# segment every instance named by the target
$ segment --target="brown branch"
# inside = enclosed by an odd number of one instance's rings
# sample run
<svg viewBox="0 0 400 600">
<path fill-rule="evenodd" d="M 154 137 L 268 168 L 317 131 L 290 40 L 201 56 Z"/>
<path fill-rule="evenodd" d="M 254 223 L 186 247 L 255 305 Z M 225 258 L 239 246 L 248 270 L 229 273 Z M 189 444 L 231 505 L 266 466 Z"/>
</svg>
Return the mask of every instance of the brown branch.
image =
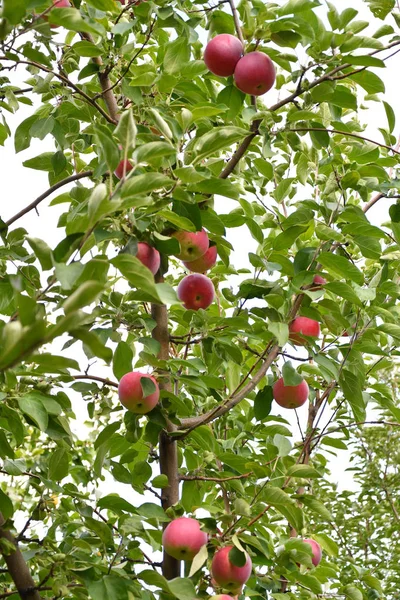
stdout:
<svg viewBox="0 0 400 600">
<path fill-rule="evenodd" d="M 168 421 L 166 431 L 162 431 L 159 436 L 159 453 L 160 473 L 166 475 L 169 483 L 168 487 L 162 489 L 161 498 L 162 507 L 166 510 L 179 502 L 178 454 L 177 442 L 169 434 L 173 433 L 176 429 L 175 425 Z M 160 349 L 158 355 L 158 359 L 167 361 L 170 357 L 170 340 L 168 324 L 168 315 L 167 306 L 153 303 L 151 306 L 151 314 L 156 323 L 156 327 L 152 330 L 152 336 L 160 345 Z M 164 550 L 162 571 L 164 576 L 169 580 L 180 576 L 180 562 L 168 555 Z M 171 382 L 169 374 L 164 371 L 164 379 L 159 382 L 160 389 L 172 392 Z M 156 282 L 163 282 L 163 276 L 159 273 L 155 276 Z"/>
<path fill-rule="evenodd" d="M 180 475 L 179 478 L 182 481 L 208 481 L 221 483 L 226 482 L 233 480 L 238 480 L 250 477 L 254 472 L 249 472 L 244 474 L 240 475 L 221 478 L 221 477 L 196 476 L 190 476 Z"/>
<path fill-rule="evenodd" d="M 228 0 L 230 5 L 237 34 L 238 37 L 244 48 L 245 44 L 245 43 L 242 32 L 238 14 L 235 4 L 235 0 Z"/>
<path fill-rule="evenodd" d="M 342 131 L 334 129 L 319 128 L 315 127 L 315 128 L 311 127 L 309 128 L 305 127 L 303 128 L 291 128 L 281 131 L 294 132 L 308 132 L 319 131 L 328 133 L 341 135 L 354 138 L 359 140 L 368 142 L 378 146 L 394 153 L 400 155 L 400 151 L 390 146 L 376 141 L 366 137 L 361 136 L 357 134 Z M 270 132 L 273 133 L 281 133 L 279 132 Z"/>
<path fill-rule="evenodd" d="M 20 550 L 19 550 L 17 541 L 10 531 L 6 527 L 6 521 L 0 512 L 0 539 L 5 540 L 15 547 L 14 551 L 10 551 L 1 546 L 0 550 L 8 569 L 9 574 L 13 580 L 15 585 L 22 600 L 41 600 L 41 596 L 37 590 L 28 566 Z"/>
<path fill-rule="evenodd" d="M 32 61 L 20 60 L 16 61 L 12 59 L 5 56 L 1 56 L 0 60 L 5 60 L 14 62 L 17 67 L 20 64 L 24 64 L 32 66 L 37 68 L 54 76 L 71 88 L 81 96 L 91 105 L 98 110 L 103 117 L 110 123 L 115 125 L 118 121 L 112 117 L 94 100 L 80 88 L 76 85 L 65 75 L 52 70 L 39 63 Z"/>
<path fill-rule="evenodd" d="M 181 420 L 180 430 L 185 430 L 180 437 L 185 437 L 193 430 L 199 426 L 210 422 L 228 412 L 243 400 L 247 396 L 252 392 L 265 375 L 271 365 L 278 355 L 280 348 L 276 343 L 272 348 L 259 369 L 252 379 L 239 391 L 229 396 L 226 401 L 217 407 L 202 415 Z"/>
<path fill-rule="evenodd" d="M 60 181 L 52 186 L 45 192 L 25 208 L 5 222 L 5 226 L 2 228 L 8 227 L 16 221 L 31 211 L 37 208 L 38 205 L 45 199 L 60 188 L 70 183 L 93 175 L 93 171 L 87 171 L 79 173 L 70 176 Z"/>
<path fill-rule="evenodd" d="M 316 79 L 308 84 L 307 89 L 302 88 L 301 83 L 299 84 L 294 92 L 285 98 L 273 105 L 269 109 L 270 112 L 275 112 L 284 106 L 294 101 L 305 92 L 312 89 L 321 83 L 330 79 L 337 73 L 352 66 L 351 64 L 346 63 L 337 67 Z M 251 143 L 258 133 L 258 129 L 261 123 L 261 120 L 255 120 L 252 125 L 251 131 L 247 137 L 243 140 L 219 176 L 219 177 L 223 179 L 227 178 L 233 171 L 236 166 L 247 150 Z M 383 48 L 378 49 L 368 54 L 367 56 L 372 56 L 396 46 L 400 45 L 400 41 L 396 41 Z"/>
<path fill-rule="evenodd" d="M 75 378 L 73 379 L 82 380 L 91 380 L 100 382 L 104 384 L 105 385 L 113 387 L 118 388 L 118 383 L 108 379 L 93 375 L 83 374 L 80 374 L 76 375 L 71 375 L 69 376 Z"/>
<path fill-rule="evenodd" d="M 109 77 L 109 71 L 100 69 L 104 66 L 101 57 L 93 57 L 92 60 L 99 68 L 98 78 L 102 89 L 102 96 L 107 107 L 109 115 L 108 120 L 114 124 L 117 124 L 119 119 L 120 113 L 117 101 L 112 91 L 111 83 Z M 82 32 L 80 37 L 94 44 L 92 36 L 88 33 Z M 94 102 L 96 97 L 91 100 Z"/>
</svg>

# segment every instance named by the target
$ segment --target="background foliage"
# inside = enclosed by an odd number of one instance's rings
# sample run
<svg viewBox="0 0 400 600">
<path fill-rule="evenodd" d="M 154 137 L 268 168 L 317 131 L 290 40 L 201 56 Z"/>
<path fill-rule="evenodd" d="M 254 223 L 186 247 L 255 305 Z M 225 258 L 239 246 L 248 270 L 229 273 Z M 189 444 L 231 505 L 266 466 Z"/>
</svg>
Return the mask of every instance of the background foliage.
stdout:
<svg viewBox="0 0 400 600">
<path fill-rule="evenodd" d="M 49 0 L 3 0 L 1 21 L 0 144 L 12 137 L 16 154 L 42 139 L 45 151 L 24 161 L 27 183 L 32 169 L 48 172 L 49 190 L 12 218 L 1 222 L 0 455 L 2 461 L 0 550 L 6 562 L 0 572 L 0 598 L 15 598 L 27 566 L 35 584 L 21 598 L 166 599 L 190 600 L 207 597 L 211 591 L 208 564 L 216 547 L 231 540 L 250 553 L 255 568 L 242 597 L 285 598 L 345 597 L 354 600 L 399 597 L 399 539 L 397 362 L 400 238 L 395 109 L 388 103 L 379 71 L 388 66 L 396 73 L 400 18 L 395 0 L 366 0 L 374 27 L 342 2 L 241 0 L 235 9 L 234 2 L 135 1 L 123 6 L 115 0 L 73 0 L 74 7 L 49 11 Z M 235 31 L 235 13 L 248 48 L 266 52 L 277 65 L 279 100 L 272 106 L 268 94 L 253 102 L 227 80 L 209 74 L 201 58 L 207 36 Z M 174 256 L 179 249 L 172 230 L 196 231 L 204 227 L 218 249 L 219 261 L 210 273 L 218 298 L 207 311 L 185 311 L 174 291 L 185 271 Z M 160 562 L 162 526 L 174 516 L 192 513 L 196 512 L 211 537 L 208 550 L 197 557 L 191 571 L 177 578 L 176 566 Z M 119 378 L 134 368 L 155 371 L 163 389 L 161 406 L 139 421 L 121 408 L 115 392 Z M 272 409 L 271 385 L 289 359 L 311 388 L 309 411 L 298 413 L 302 436 L 288 411 Z M 40 205 L 41 212 L 61 204 L 64 210 L 57 224 L 65 236 L 55 248 L 29 234 L 17 221 Z M 300 353 L 288 343 L 288 323 L 297 313 L 320 321 L 323 337 Z M 251 269 L 235 269 L 226 232 L 244 225 L 259 247 L 250 256 Z M 336 491 L 329 474 L 344 449 L 351 454 L 358 491 Z M 146 240 L 161 252 L 164 279 L 156 278 L 135 258 L 138 241 Z M 387 121 L 373 140 L 363 136 L 372 103 L 383 103 Z M 390 220 L 380 227 L 368 220 L 368 209 L 391 198 Z M 325 550 L 322 564 L 311 570 L 311 554 L 300 536 L 315 538 Z M 120 183 L 112 174 L 123 155 L 134 161 L 134 170 Z M 6 119 L 23 104 L 32 109 L 12 133 Z M 328 279 L 322 290 L 309 289 L 316 272 Z M 287 366 L 285 378 L 289 384 L 297 374 Z M 79 406 L 71 404 L 71 390 L 80 395 Z"/>
</svg>

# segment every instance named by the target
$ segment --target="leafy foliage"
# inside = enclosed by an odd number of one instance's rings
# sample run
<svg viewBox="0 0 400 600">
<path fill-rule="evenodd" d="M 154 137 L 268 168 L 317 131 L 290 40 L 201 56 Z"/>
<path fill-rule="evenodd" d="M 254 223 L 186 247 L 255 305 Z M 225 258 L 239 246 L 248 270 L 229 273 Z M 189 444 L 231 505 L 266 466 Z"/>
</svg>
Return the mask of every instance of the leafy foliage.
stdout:
<svg viewBox="0 0 400 600">
<path fill-rule="evenodd" d="M 233 2 L 74 0 L 69 8 L 52 8 L 50 0 L 3 0 L 1 18 L 0 145 L 12 142 L 16 153 L 31 149 L 31 156 L 23 162 L 27 181 L 32 169 L 46 172 L 50 189 L 20 213 L 1 220 L 0 341 L 0 384 L 1 532 L 12 530 L 36 587 L 30 597 L 126 600 L 207 598 L 212 588 L 208 569 L 216 546 L 232 541 L 237 562 L 248 552 L 255 566 L 242 597 L 285 598 L 346 597 L 354 600 L 398 596 L 397 400 L 393 382 L 397 360 L 400 241 L 395 110 L 388 103 L 380 70 L 390 65 L 398 49 L 400 17 L 394 1 L 366 0 L 372 23 L 357 19 L 357 9 L 311 0 L 281 2 L 241 1 L 235 9 Z M 220 33 L 243 34 L 247 50 L 265 51 L 277 66 L 276 99 L 272 92 L 254 102 L 227 80 L 208 73 L 201 56 L 207 38 Z M 186 271 L 174 255 L 180 253 L 174 230 L 197 232 L 204 228 L 220 257 L 210 273 L 218 297 L 208 310 L 185 311 L 174 290 Z M 173 517 L 196 513 L 211 541 L 182 576 L 160 560 L 162 527 Z M 119 378 L 133 369 L 154 372 L 161 389 L 161 403 L 144 418 L 123 410 L 116 393 Z M 272 384 L 281 373 L 293 386 L 305 378 L 311 389 L 308 414 L 299 413 L 300 439 L 293 419 L 273 404 Z M 54 248 L 18 222 L 34 208 L 51 213 L 53 205 L 64 209 L 56 225 L 64 237 Z M 288 325 L 297 314 L 319 321 L 324 336 L 299 352 L 289 338 Z M 330 482 L 330 461 L 337 462 L 342 450 L 352 454 L 359 490 L 338 492 Z M 247 268 L 234 267 L 231 230 L 255 240 Z M 137 257 L 138 242 L 147 242 L 161 253 L 161 270 L 155 278 Z M 387 121 L 373 140 L 365 132 L 370 106 L 380 103 Z M 18 581 L 6 567 L 0 571 L 0 598 L 17 591 Z M 391 204 L 387 223 L 371 222 L 369 210 L 381 200 Z M 323 546 L 324 560 L 313 569 L 309 547 L 301 538 L 310 536 Z M 6 119 L 23 106 L 30 111 L 13 133 Z M 0 554 L 14 557 L 16 548 L 0 534 Z M 129 163 L 120 180 L 113 174 L 121 160 Z M 327 283 L 317 287 L 312 280 L 321 273 Z M 41 152 L 35 156 L 32 141 L 41 141 Z M 369 428 L 371 420 L 386 424 Z"/>
</svg>

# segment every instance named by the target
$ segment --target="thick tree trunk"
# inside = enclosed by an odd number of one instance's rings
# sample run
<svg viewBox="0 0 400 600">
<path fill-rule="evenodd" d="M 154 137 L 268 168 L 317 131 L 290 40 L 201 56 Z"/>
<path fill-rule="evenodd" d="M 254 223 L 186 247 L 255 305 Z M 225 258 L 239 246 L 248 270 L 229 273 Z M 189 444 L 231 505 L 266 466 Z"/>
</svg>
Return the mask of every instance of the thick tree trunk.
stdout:
<svg viewBox="0 0 400 600">
<path fill-rule="evenodd" d="M 2 555 L 8 569 L 8 571 L 14 582 L 20 596 L 22 600 L 41 600 L 41 596 L 35 586 L 35 584 L 25 560 L 18 547 L 18 544 L 11 532 L 4 528 L 5 520 L 2 514 L 0 512 L 0 539 L 6 540 L 12 544 L 16 549 L 10 553 L 9 552 L 1 550 Z"/>
<path fill-rule="evenodd" d="M 159 449 L 160 473 L 168 476 L 169 486 L 162 490 L 162 505 L 165 511 L 179 501 L 178 457 L 177 448 L 177 442 L 172 440 L 167 433 L 175 429 L 174 424 L 168 423 L 168 431 L 162 431 L 159 437 Z M 160 343 L 160 350 L 158 357 L 163 360 L 169 360 L 169 343 L 168 314 L 166 306 L 154 304 L 152 306 L 152 316 L 157 324 L 153 332 L 153 338 Z M 172 579 L 180 576 L 180 562 L 170 556 L 164 552 L 162 570 L 164 576 L 168 579 Z M 160 381 L 160 388 L 171 391 L 171 383 L 167 378 L 163 381 Z M 161 281 L 160 277 L 157 281 Z"/>
</svg>

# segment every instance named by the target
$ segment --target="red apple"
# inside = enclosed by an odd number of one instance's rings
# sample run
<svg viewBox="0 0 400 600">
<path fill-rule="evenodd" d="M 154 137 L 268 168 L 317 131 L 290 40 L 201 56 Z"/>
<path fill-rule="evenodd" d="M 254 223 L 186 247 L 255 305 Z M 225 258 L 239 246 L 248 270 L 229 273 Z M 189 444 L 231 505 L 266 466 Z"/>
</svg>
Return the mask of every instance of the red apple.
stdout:
<svg viewBox="0 0 400 600">
<path fill-rule="evenodd" d="M 185 267 L 191 271 L 198 273 L 203 273 L 208 270 L 212 268 L 216 263 L 217 257 L 217 246 L 210 246 L 204 255 L 197 259 L 193 261 L 184 261 L 183 263 Z"/>
<path fill-rule="evenodd" d="M 272 60 L 264 53 L 255 51 L 245 55 L 237 63 L 234 73 L 235 82 L 238 89 L 247 94 L 258 96 L 264 94 L 271 89 L 275 81 L 276 73 Z"/>
<path fill-rule="evenodd" d="M 128 160 L 122 159 L 124 160 L 121 160 L 114 172 L 115 175 L 120 181 L 123 177 L 125 171 L 125 175 L 130 172 L 133 168 L 133 167 L 132 163 Z"/>
<path fill-rule="evenodd" d="M 180 253 L 176 255 L 180 260 L 188 262 L 196 260 L 205 254 L 209 247 L 209 239 L 207 233 L 203 230 L 197 232 L 177 231 L 172 234 L 180 243 Z"/>
<path fill-rule="evenodd" d="M 308 289 L 311 291 L 317 291 L 321 289 L 327 282 L 327 280 L 321 276 L 319 275 L 315 275 L 313 279 L 312 286 Z"/>
<path fill-rule="evenodd" d="M 200 524 L 196 519 L 184 517 L 180 517 L 170 522 L 163 532 L 162 539 L 162 544 L 166 552 L 171 556 L 179 560 L 189 561 L 193 559 L 199 551 L 208 542 L 208 534 L 200 530 Z"/>
<path fill-rule="evenodd" d="M 321 547 L 318 542 L 312 539 L 303 539 L 303 542 L 308 544 L 311 546 L 312 550 L 312 562 L 314 566 L 318 566 L 322 558 L 322 551 Z"/>
<path fill-rule="evenodd" d="M 246 562 L 244 566 L 240 567 L 235 566 L 230 560 L 229 554 L 233 547 L 231 545 L 219 549 L 215 554 L 212 560 L 211 569 L 211 573 L 217 584 L 223 588 L 234 592 L 238 590 L 242 585 L 246 583 L 250 576 L 252 571 L 252 562 L 249 556 L 246 553 Z"/>
<path fill-rule="evenodd" d="M 243 53 L 243 46 L 239 39 L 229 34 L 220 34 L 213 38 L 207 45 L 204 54 L 204 60 L 207 67 L 213 74 L 226 77 L 233 75 L 235 68 Z"/>
<path fill-rule="evenodd" d="M 188 275 L 182 279 L 178 286 L 177 291 L 178 298 L 182 301 L 186 309 L 199 310 L 200 308 L 205 309 L 209 307 L 214 300 L 215 292 L 214 286 L 211 280 L 203 274 L 196 274 L 198 273 Z"/>
<path fill-rule="evenodd" d="M 275 401 L 283 408 L 294 409 L 300 407 L 307 401 L 309 393 L 309 388 L 307 382 L 304 380 L 299 384 L 295 386 L 286 386 L 285 387 L 283 377 L 276 381 L 273 387 L 273 396 Z"/>
<path fill-rule="evenodd" d="M 210 597 L 210 600 L 233 600 L 232 596 L 230 596 L 226 594 L 222 594 L 218 595 Z"/>
<path fill-rule="evenodd" d="M 118 393 L 121 404 L 131 412 L 138 414 L 145 414 L 151 411 L 158 403 L 160 392 L 158 384 L 153 376 L 139 372 L 129 372 L 122 377 L 119 383 Z M 157 389 L 149 395 L 144 397 L 141 382 L 142 379 L 150 379 L 155 385 Z"/>
<path fill-rule="evenodd" d="M 299 317 L 295 318 L 289 325 L 289 339 L 296 345 L 307 345 L 307 337 L 317 339 L 320 335 L 320 326 L 318 322 L 312 319 L 305 317 Z"/>
<path fill-rule="evenodd" d="M 160 255 L 158 251 L 145 242 L 139 242 L 136 256 L 140 261 L 144 265 L 155 275 L 159 269 L 160 265 Z"/>
</svg>

